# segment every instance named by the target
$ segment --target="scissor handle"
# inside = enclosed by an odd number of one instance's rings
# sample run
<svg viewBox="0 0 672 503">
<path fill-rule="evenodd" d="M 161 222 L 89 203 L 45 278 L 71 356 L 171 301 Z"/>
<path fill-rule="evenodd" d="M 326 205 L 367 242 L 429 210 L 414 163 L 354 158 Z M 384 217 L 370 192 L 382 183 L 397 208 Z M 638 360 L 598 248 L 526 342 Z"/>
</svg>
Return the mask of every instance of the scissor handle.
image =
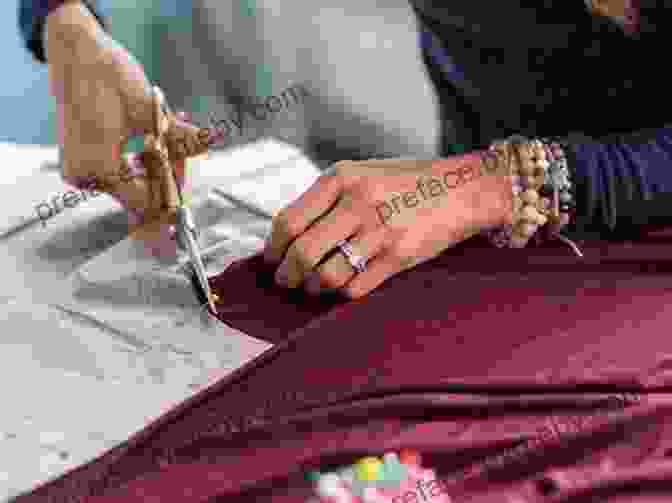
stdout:
<svg viewBox="0 0 672 503">
<path fill-rule="evenodd" d="M 161 155 L 163 168 L 168 168 L 170 173 L 162 173 L 161 182 L 161 187 L 164 192 L 165 201 L 170 204 L 177 201 L 176 226 L 178 241 L 187 249 L 200 289 L 205 297 L 212 312 L 216 312 L 215 298 L 209 286 L 206 271 L 202 261 L 197 239 L 198 234 L 196 226 L 189 208 L 185 207 L 173 167 L 170 161 L 165 136 L 170 126 L 169 115 L 172 115 L 166 103 L 165 96 L 158 86 L 153 86 L 154 112 L 154 138 L 156 148 Z"/>
<path fill-rule="evenodd" d="M 157 86 L 153 86 L 153 101 L 154 127 L 153 138 L 154 146 L 161 158 L 163 171 L 160 178 L 160 190 L 163 195 L 163 199 L 168 208 L 174 208 L 182 205 L 182 197 L 176 177 L 174 169 L 170 160 L 168 147 L 165 140 L 165 136 L 170 126 L 169 109 L 163 91 Z"/>
</svg>

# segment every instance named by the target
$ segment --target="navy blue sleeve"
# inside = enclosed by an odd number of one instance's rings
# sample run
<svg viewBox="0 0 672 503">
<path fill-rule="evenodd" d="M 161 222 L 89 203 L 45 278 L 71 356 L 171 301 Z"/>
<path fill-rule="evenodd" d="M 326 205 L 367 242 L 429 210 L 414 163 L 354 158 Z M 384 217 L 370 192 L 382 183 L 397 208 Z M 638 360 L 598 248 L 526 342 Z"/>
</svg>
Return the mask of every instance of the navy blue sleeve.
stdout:
<svg viewBox="0 0 672 503">
<path fill-rule="evenodd" d="M 575 180 L 577 192 L 577 230 L 609 230 L 615 233 L 628 232 L 646 224 L 655 225 L 672 225 L 672 125 L 622 136 L 608 141 L 591 140 L 586 138 L 569 140 L 565 149 Z"/>
<path fill-rule="evenodd" d="M 18 17 L 20 33 L 28 50 L 32 53 L 35 59 L 43 63 L 46 62 L 43 44 L 43 32 L 46 19 L 49 13 L 64 3 L 64 0 L 19 0 L 19 13 Z M 105 27 L 105 22 L 103 17 L 97 0 L 82 0 L 82 2 L 93 14 L 97 19 L 101 26 Z"/>
</svg>

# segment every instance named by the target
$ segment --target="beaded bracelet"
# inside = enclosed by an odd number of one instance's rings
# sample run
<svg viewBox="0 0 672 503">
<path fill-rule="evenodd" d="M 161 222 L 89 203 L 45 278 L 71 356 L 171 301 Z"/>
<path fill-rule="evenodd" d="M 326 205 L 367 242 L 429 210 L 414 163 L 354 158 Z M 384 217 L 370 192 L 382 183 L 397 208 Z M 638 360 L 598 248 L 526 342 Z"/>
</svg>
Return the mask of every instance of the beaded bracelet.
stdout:
<svg viewBox="0 0 672 503">
<path fill-rule="evenodd" d="M 575 212 L 575 201 L 573 191 L 573 186 L 570 180 L 570 175 L 565 154 L 560 144 L 548 139 L 540 139 L 550 163 L 549 167 L 542 190 L 544 194 L 552 199 L 554 212 L 560 216 L 559 221 L 554 227 L 549 228 L 556 233 L 568 224 Z"/>
<path fill-rule="evenodd" d="M 532 140 L 519 136 L 513 136 L 506 140 L 493 142 L 484 156 L 483 160 L 486 171 L 501 172 L 505 170 L 512 180 L 513 214 L 512 223 L 486 233 L 492 244 L 498 247 L 524 248 L 534 236 L 537 244 L 543 243 L 544 235 L 538 231 L 546 228 L 545 239 L 558 239 L 568 244 L 579 257 L 584 256 L 573 242 L 560 234 L 561 230 L 571 221 L 575 205 L 566 157 L 560 144 L 547 139 L 536 139 Z"/>
</svg>

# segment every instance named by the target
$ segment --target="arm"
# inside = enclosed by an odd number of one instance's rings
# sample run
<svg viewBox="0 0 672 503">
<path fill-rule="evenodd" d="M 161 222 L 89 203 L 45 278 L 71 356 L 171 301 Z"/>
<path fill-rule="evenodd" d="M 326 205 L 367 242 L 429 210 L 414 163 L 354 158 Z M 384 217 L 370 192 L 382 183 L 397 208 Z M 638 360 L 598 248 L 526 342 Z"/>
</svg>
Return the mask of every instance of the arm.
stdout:
<svg viewBox="0 0 672 503">
<path fill-rule="evenodd" d="M 27 48 L 39 62 L 45 63 L 46 59 L 44 47 L 44 29 L 48 15 L 66 3 L 75 3 L 84 5 L 95 17 L 100 25 L 104 28 L 106 28 L 104 17 L 100 15 L 100 9 L 96 0 L 19 0 L 19 25 L 20 33 L 25 43 Z"/>
<path fill-rule="evenodd" d="M 88 0 L 19 0 L 22 33 L 28 46 L 39 61 L 48 60 L 50 90 L 56 102 L 58 143 L 61 147 L 62 174 L 65 181 L 82 189 L 94 188 L 110 193 L 130 209 L 141 211 L 154 206 L 149 188 L 152 182 L 141 176 L 121 177 L 126 158 L 121 159 L 121 147 L 132 134 L 148 133 L 153 131 L 153 105 L 151 87 L 141 66 L 125 48 L 110 37 L 90 7 L 93 3 Z"/>
<path fill-rule="evenodd" d="M 576 186 L 577 217 L 576 228 L 582 230 L 609 231 L 620 234 L 645 224 L 672 224 L 672 125 L 660 128 L 623 135 L 607 140 L 593 140 L 586 138 L 567 141 L 565 150 Z"/>
</svg>

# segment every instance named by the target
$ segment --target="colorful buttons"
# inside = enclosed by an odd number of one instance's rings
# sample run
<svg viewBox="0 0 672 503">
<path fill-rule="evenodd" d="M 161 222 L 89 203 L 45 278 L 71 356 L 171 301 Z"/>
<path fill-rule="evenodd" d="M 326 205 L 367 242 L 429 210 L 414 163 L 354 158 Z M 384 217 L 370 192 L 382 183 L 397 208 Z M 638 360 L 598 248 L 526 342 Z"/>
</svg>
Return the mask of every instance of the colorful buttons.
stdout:
<svg viewBox="0 0 672 503">
<path fill-rule="evenodd" d="M 353 495 L 358 498 L 363 498 L 364 491 L 373 483 L 369 481 L 362 481 L 355 477 L 349 487 L 350 490 Z"/>
<path fill-rule="evenodd" d="M 314 482 L 318 481 L 321 475 L 319 471 L 309 471 L 304 474 L 304 476 L 307 481 Z"/>
<path fill-rule="evenodd" d="M 358 479 L 364 481 L 375 481 L 383 477 L 383 463 L 377 457 L 365 457 L 356 463 L 355 467 L 355 471 Z"/>
<path fill-rule="evenodd" d="M 401 481 L 407 478 L 408 474 L 406 466 L 400 462 L 399 458 L 396 453 L 391 452 L 385 454 L 383 458 L 384 464 L 384 477 L 385 485 L 397 485 L 401 483 Z"/>
<path fill-rule="evenodd" d="M 343 489 L 341 485 L 341 481 L 339 476 L 334 473 L 327 473 L 322 475 L 317 482 L 317 492 L 319 496 L 324 497 L 336 497 L 341 493 Z"/>
<path fill-rule="evenodd" d="M 350 486 L 352 486 L 355 480 L 356 476 L 355 470 L 351 467 L 342 468 L 338 473 L 343 482 Z"/>
<path fill-rule="evenodd" d="M 402 449 L 399 454 L 399 457 L 402 464 L 408 465 L 421 466 L 421 456 L 419 452 L 415 450 L 411 449 Z"/>
<path fill-rule="evenodd" d="M 374 456 L 368 456 L 358 460 L 355 464 L 330 472 L 309 471 L 305 473 L 306 480 L 313 481 L 316 495 L 322 503 L 351 503 L 356 500 L 362 503 L 380 503 L 389 502 L 389 497 L 396 495 L 399 491 L 403 492 L 416 489 L 409 489 L 416 481 L 421 479 L 425 481 L 434 478 L 433 471 L 422 470 L 420 453 L 413 449 L 403 449 L 400 453 L 388 452 L 381 458 Z"/>
<path fill-rule="evenodd" d="M 372 487 L 367 487 L 363 492 L 362 497 L 363 503 L 388 503 L 389 499 L 379 492 L 376 488 Z"/>
<path fill-rule="evenodd" d="M 316 485 L 316 492 L 319 497 L 326 499 L 331 503 L 352 503 L 352 493 L 346 488 L 341 479 L 336 473 L 326 473 L 320 477 Z"/>
</svg>

